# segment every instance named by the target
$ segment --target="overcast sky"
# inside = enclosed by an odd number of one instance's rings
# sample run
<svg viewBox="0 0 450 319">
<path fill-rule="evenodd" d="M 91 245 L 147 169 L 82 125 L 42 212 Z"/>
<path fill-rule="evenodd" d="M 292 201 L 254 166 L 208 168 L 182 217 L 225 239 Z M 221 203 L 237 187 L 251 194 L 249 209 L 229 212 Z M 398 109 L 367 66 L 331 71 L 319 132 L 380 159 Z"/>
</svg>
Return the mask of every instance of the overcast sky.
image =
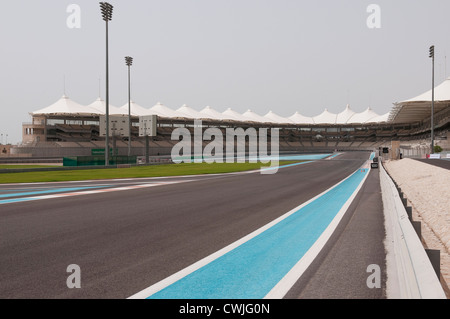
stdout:
<svg viewBox="0 0 450 319">
<path fill-rule="evenodd" d="M 307 116 L 316 116 L 326 108 L 333 113 L 341 112 L 348 103 L 354 111 L 360 112 L 370 107 L 379 114 L 390 112 L 393 102 L 415 97 L 431 88 L 431 61 L 428 57 L 429 45 L 436 45 L 436 83 L 442 82 L 450 71 L 450 65 L 445 58 L 450 52 L 450 0 L 398 0 L 392 1 L 370 0 L 154 0 L 112 0 L 114 13 L 110 28 L 110 103 L 120 107 L 127 103 L 127 69 L 123 58 L 128 55 L 135 57 L 132 72 L 132 100 L 148 109 L 159 101 L 175 110 L 185 103 L 198 111 L 208 105 L 221 112 L 230 107 L 241 113 L 249 109 L 262 115 L 271 110 L 282 116 L 290 116 L 297 111 Z M 31 120 L 29 113 L 53 104 L 64 94 L 64 77 L 66 94 L 80 104 L 91 104 L 99 95 L 99 79 L 101 80 L 100 93 L 103 99 L 105 92 L 105 25 L 101 17 L 98 1 L 86 0 L 17 0 L 2 2 L 0 13 L 0 109 L 0 133 L 8 136 L 8 142 L 17 143 L 21 141 L 21 124 Z M 381 28 L 368 28 L 367 21 L 373 12 L 366 12 L 371 3 L 380 7 Z M 69 28 L 67 21 L 72 14 L 66 10 L 71 3 L 80 7 L 80 28 Z"/>
</svg>

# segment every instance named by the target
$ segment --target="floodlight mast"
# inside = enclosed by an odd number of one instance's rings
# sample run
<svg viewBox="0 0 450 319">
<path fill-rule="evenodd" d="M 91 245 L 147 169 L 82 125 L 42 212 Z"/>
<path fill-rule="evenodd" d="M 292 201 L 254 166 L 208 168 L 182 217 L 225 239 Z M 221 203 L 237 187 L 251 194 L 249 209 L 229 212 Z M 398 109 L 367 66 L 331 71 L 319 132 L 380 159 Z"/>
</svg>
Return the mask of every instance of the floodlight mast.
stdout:
<svg viewBox="0 0 450 319">
<path fill-rule="evenodd" d="M 125 59 L 126 64 L 128 67 L 128 112 L 129 130 L 128 149 L 128 155 L 130 158 L 131 154 L 131 130 L 132 126 L 131 119 L 131 77 L 130 70 L 133 63 L 133 58 L 129 56 L 128 55 Z"/>
<path fill-rule="evenodd" d="M 430 47 L 429 52 L 429 57 L 432 58 L 432 95 L 431 114 L 431 154 L 434 154 L 434 99 L 435 101 L 434 92 L 434 84 L 435 78 L 434 74 L 435 64 L 435 53 L 434 49 L 435 49 L 434 45 Z"/>
<path fill-rule="evenodd" d="M 105 150 L 105 166 L 109 166 L 109 37 L 108 22 L 112 20 L 113 6 L 107 2 L 100 2 L 100 6 L 103 19 L 106 23 L 106 95 L 105 99 L 106 107 L 106 129 Z"/>
</svg>

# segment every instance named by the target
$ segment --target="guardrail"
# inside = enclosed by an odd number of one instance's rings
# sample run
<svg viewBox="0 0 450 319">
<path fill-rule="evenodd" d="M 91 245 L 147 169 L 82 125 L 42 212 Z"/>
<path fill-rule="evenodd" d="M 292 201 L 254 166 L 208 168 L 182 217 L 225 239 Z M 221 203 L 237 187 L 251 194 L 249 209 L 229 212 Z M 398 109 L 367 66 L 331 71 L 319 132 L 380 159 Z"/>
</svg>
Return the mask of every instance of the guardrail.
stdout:
<svg viewBox="0 0 450 319">
<path fill-rule="evenodd" d="M 391 299 L 446 299 L 445 294 L 435 270 L 411 222 L 404 204 L 404 199 L 402 199 L 394 183 L 387 173 L 382 165 L 380 165 L 380 181 L 385 215 L 387 254 L 387 269 L 388 273 L 387 288 L 387 297 Z"/>
</svg>

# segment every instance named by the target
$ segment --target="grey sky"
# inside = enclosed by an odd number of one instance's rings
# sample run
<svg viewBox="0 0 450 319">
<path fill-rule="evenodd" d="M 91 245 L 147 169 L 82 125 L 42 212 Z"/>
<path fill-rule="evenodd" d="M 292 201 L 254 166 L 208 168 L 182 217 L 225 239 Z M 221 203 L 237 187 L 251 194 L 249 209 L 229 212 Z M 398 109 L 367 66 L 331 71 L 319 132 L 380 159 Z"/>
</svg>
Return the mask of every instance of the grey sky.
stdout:
<svg viewBox="0 0 450 319">
<path fill-rule="evenodd" d="M 121 106 L 127 103 L 127 71 L 124 60 L 125 55 L 134 56 L 132 100 L 145 107 L 151 107 L 159 101 L 174 109 L 186 104 L 198 110 L 208 105 L 220 111 L 230 107 L 240 112 L 250 109 L 262 115 L 271 110 L 283 116 L 291 116 L 296 110 L 307 116 L 316 116 L 325 109 L 338 114 L 348 102 L 354 110 L 360 112 L 371 106 L 379 115 L 388 112 L 394 102 L 413 97 L 431 88 L 431 63 L 427 50 L 433 43 L 436 47 L 436 84 L 444 80 L 446 67 L 450 72 L 450 63 L 446 63 L 445 56 L 450 53 L 450 2 L 446 0 L 398 0 L 394 1 L 334 0 L 303 1 L 297 0 L 110 0 L 115 7 L 110 29 L 110 72 L 111 104 Z M 52 104 L 63 95 L 63 79 L 65 75 L 67 96 L 80 104 L 90 104 L 99 96 L 99 78 L 102 98 L 105 92 L 104 41 L 104 23 L 101 18 L 98 1 L 86 0 L 19 0 L 2 2 L 0 13 L 0 83 L 0 134 L 9 135 L 8 142 L 21 142 L 21 123 L 31 121 L 28 113 Z M 381 29 L 368 29 L 366 22 L 370 14 L 365 11 L 371 2 L 381 7 Z M 66 10 L 71 3 L 81 6 L 81 29 L 68 29 L 66 22 L 69 15 Z"/>
</svg>

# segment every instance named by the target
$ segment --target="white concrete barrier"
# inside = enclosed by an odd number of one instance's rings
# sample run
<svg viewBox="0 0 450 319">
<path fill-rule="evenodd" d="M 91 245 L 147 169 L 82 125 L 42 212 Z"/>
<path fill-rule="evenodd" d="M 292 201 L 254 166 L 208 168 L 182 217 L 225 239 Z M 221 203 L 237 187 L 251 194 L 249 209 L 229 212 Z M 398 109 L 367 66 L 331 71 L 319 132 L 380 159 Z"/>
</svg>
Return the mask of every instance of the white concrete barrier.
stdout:
<svg viewBox="0 0 450 319">
<path fill-rule="evenodd" d="M 394 299 L 446 299 L 444 291 L 422 244 L 409 219 L 405 208 L 398 192 L 392 180 L 386 172 L 382 164 L 380 167 L 380 180 L 385 218 L 386 236 L 385 246 L 387 253 L 387 298 Z"/>
</svg>

